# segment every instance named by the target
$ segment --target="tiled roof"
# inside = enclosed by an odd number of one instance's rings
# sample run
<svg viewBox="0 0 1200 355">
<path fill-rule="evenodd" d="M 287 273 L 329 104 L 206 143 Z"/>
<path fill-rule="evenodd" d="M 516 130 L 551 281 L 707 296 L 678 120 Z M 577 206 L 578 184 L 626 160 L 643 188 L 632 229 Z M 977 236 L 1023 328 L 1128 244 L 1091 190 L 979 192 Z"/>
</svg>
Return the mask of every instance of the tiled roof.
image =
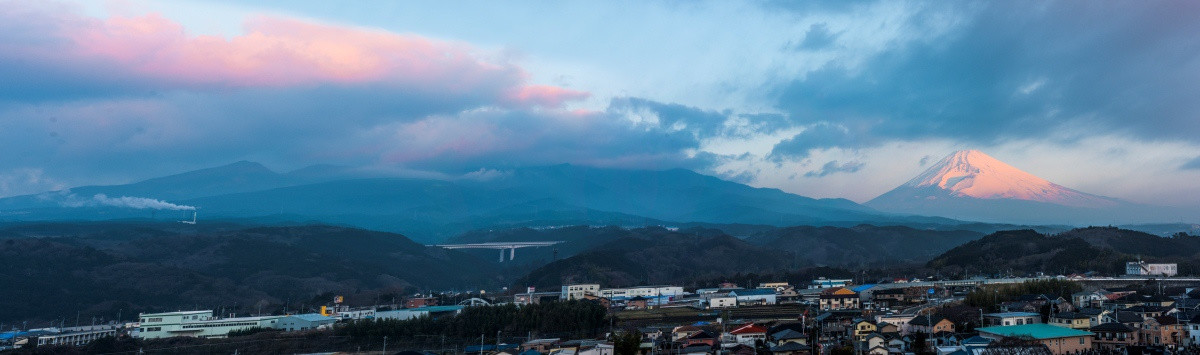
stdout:
<svg viewBox="0 0 1200 355">
<path fill-rule="evenodd" d="M 1095 326 L 1090 328 L 1091 331 L 1096 332 L 1132 332 L 1135 330 L 1129 327 L 1122 323 L 1117 323 L 1106 323 Z"/>
</svg>

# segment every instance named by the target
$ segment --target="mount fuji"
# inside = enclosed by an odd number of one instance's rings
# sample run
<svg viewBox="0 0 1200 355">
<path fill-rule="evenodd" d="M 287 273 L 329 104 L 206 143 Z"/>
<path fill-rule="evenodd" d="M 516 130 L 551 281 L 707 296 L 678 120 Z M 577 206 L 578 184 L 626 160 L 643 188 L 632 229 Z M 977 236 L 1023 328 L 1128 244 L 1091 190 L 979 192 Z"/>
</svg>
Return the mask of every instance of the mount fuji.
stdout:
<svg viewBox="0 0 1200 355">
<path fill-rule="evenodd" d="M 952 218 L 992 222 L 1042 224 L 1098 224 L 1157 222 L 1169 221 L 1171 213 L 1167 208 L 1141 205 L 1113 198 L 1085 193 L 1056 184 L 1005 163 L 977 150 L 962 150 L 947 156 L 916 177 L 894 189 L 867 202 L 867 206 L 883 211 L 908 214 L 932 215 Z"/>
</svg>

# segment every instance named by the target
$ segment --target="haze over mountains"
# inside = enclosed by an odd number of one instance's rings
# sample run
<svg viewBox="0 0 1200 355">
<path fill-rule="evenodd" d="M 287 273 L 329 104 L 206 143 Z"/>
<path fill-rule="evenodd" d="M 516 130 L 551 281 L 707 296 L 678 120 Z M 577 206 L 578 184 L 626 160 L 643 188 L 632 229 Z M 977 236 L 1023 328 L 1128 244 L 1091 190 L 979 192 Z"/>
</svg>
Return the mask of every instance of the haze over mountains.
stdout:
<svg viewBox="0 0 1200 355">
<path fill-rule="evenodd" d="M 1069 224 L 1074 225 L 1185 221 L 1187 214 L 1183 211 L 1163 207 L 1140 205 L 1114 198 L 1095 195 L 1070 189 L 1023 171 L 977 150 L 962 150 L 947 156 L 921 174 L 898 187 L 865 203 L 868 206 L 884 211 L 990 222 L 1033 224 Z"/>
<path fill-rule="evenodd" d="M 306 169 L 281 175 L 253 162 L 239 163 L 117 186 L 87 186 L 61 191 L 0 199 L 0 218 L 11 220 L 81 219 L 86 220 L 172 216 L 190 217 L 190 213 L 166 212 L 154 209 L 179 210 L 198 209 L 202 218 L 251 218 L 261 220 L 321 221 L 403 233 L 423 242 L 436 241 L 470 230 L 500 226 L 590 224 L 643 226 L 692 222 L 785 225 L 853 225 L 864 222 L 890 223 L 955 223 L 941 218 L 895 217 L 844 199 L 814 199 L 765 188 L 756 188 L 681 169 L 658 171 L 609 169 L 562 165 L 514 169 L 485 176 L 470 175 L 451 179 L 376 177 L 338 168 Z"/>
<path fill-rule="evenodd" d="M 341 224 L 404 234 L 423 243 L 438 242 L 471 230 L 528 226 L 588 225 L 649 226 L 702 226 L 706 223 L 781 226 L 807 225 L 852 227 L 859 224 L 900 225 L 943 230 L 966 229 L 989 232 L 1013 226 L 965 226 L 971 222 L 1075 225 L 1181 221 L 1179 217 L 1160 218 L 1163 210 L 1071 190 L 1024 172 L 977 151 L 961 151 L 946 158 L 906 184 L 863 205 L 844 199 L 814 199 L 768 188 L 756 188 L 683 169 L 662 170 L 632 170 L 563 165 L 520 168 L 444 178 L 393 177 L 332 166 L 316 166 L 280 174 L 254 162 L 241 162 L 122 185 L 92 186 L 0 199 L 0 221 L 44 220 L 189 219 L 194 210 L 204 219 L 231 219 L 252 222 L 315 222 Z"/>
</svg>

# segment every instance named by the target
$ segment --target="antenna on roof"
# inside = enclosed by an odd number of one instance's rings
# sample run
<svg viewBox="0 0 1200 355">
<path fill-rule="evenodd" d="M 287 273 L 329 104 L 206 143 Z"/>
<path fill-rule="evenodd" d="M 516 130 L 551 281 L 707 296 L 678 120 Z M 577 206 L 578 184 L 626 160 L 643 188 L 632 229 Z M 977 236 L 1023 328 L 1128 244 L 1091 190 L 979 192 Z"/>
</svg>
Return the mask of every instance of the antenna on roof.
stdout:
<svg viewBox="0 0 1200 355">
<path fill-rule="evenodd" d="M 197 211 L 193 210 L 193 215 L 191 221 L 185 220 L 178 221 L 181 223 L 194 225 L 195 224 L 196 224 Z"/>
</svg>

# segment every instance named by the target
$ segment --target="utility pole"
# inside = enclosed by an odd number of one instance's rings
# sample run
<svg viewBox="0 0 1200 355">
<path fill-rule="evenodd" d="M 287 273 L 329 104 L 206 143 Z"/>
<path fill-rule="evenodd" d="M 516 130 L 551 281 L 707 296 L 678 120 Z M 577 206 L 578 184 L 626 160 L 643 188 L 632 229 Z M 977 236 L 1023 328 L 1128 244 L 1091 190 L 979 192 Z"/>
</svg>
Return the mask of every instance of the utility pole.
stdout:
<svg viewBox="0 0 1200 355">
<path fill-rule="evenodd" d="M 382 353 L 385 355 L 387 354 L 387 341 L 388 337 L 386 336 L 387 335 L 383 336 L 383 342 Z"/>
</svg>

